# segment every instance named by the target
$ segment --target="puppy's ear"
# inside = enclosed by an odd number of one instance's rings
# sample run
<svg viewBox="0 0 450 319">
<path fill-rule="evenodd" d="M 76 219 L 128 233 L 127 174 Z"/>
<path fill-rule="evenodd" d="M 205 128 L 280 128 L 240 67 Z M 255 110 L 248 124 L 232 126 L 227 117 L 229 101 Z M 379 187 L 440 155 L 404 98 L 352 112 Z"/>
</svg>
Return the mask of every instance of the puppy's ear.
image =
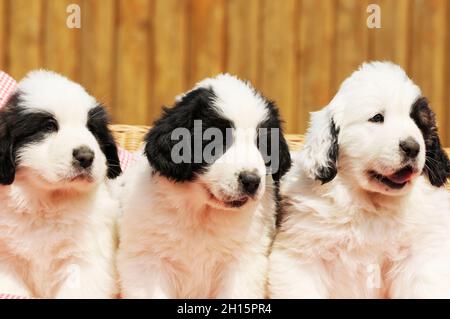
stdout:
<svg viewBox="0 0 450 319">
<path fill-rule="evenodd" d="M 94 136 L 99 144 L 99 145 L 107 160 L 107 176 L 109 179 L 113 179 L 119 176 L 122 172 L 118 155 L 117 147 L 113 136 L 111 132 L 108 127 L 109 119 L 105 108 L 100 104 L 90 110 L 88 116 L 88 128 Z"/>
<path fill-rule="evenodd" d="M 442 147 L 439 136 L 434 113 L 430 107 L 426 98 L 420 97 L 413 105 L 411 109 L 411 117 L 422 132 L 426 147 L 426 158 L 425 167 L 423 172 L 428 178 L 431 184 L 435 186 L 440 187 L 444 185 L 446 181 L 450 176 L 450 162 L 446 152 Z"/>
<path fill-rule="evenodd" d="M 330 114 L 327 108 L 317 112 L 311 113 L 311 121 L 306 138 L 305 144 L 303 150 L 304 155 L 302 164 L 311 178 L 321 181 L 324 184 L 332 181 L 337 174 L 337 164 L 339 153 L 339 146 L 338 141 L 339 129 Z"/>
<path fill-rule="evenodd" d="M 292 163 L 288 145 L 284 137 L 282 132 L 280 130 L 279 145 L 279 168 L 276 172 L 272 174 L 272 177 L 275 182 L 277 182 L 288 172 L 290 168 Z"/>
<path fill-rule="evenodd" d="M 172 138 L 172 130 L 166 125 L 169 123 L 161 123 L 161 121 L 157 121 L 147 134 L 145 138 L 145 143 L 146 143 L 144 152 L 149 162 L 150 166 L 163 176 L 169 179 L 180 182 L 190 180 L 193 178 L 192 168 L 190 163 L 183 162 L 177 163 L 172 158 L 172 151 L 175 144 Z M 171 112 L 166 109 L 165 108 L 163 117 L 166 116 L 170 117 Z M 190 140 L 184 147 L 190 147 Z"/>
<path fill-rule="evenodd" d="M 20 103 L 20 99 L 21 93 L 17 90 L 9 99 L 6 105 L 0 113 L 0 184 L 9 185 L 13 183 L 15 178 L 16 164 L 16 159 L 14 147 L 14 139 L 10 131 L 10 122 L 14 119 L 16 111 L 15 111 Z"/>
<path fill-rule="evenodd" d="M 7 185 L 12 184 L 15 178 L 15 174 L 16 166 L 12 138 L 9 133 L 9 129 L 3 119 L 0 119 L 0 184 Z M 4 115 L 0 113 L 0 116 Z"/>
<path fill-rule="evenodd" d="M 194 119 L 198 117 L 202 110 L 207 110 L 215 97 L 211 90 L 203 88 L 198 88 L 180 97 L 172 108 L 164 108 L 161 118 L 156 121 L 148 133 L 145 139 L 146 144 L 145 149 L 145 154 L 152 168 L 164 177 L 178 182 L 189 181 L 193 180 L 198 172 L 202 171 L 203 165 L 194 161 L 194 150 L 193 135 Z M 189 154 L 183 154 L 183 160 L 175 160 L 172 156 L 172 152 L 176 145 L 184 149 Z"/>
<path fill-rule="evenodd" d="M 271 165 L 272 175 L 273 180 L 277 183 L 289 170 L 292 163 L 289 148 L 283 133 L 282 126 L 282 121 L 277 107 L 274 102 L 270 101 L 268 102 L 269 114 L 269 119 L 259 127 L 268 130 L 266 138 L 258 139 L 258 147 L 264 147 L 266 152 L 271 153 L 264 160 Z M 278 146 L 278 158 L 273 158 L 271 147 Z M 272 136 L 272 129 L 278 129 L 277 134 Z M 272 138 L 276 138 L 275 145 L 273 144 Z M 271 161 L 277 160 L 276 164 Z M 260 135 L 263 132 L 259 132 Z"/>
</svg>

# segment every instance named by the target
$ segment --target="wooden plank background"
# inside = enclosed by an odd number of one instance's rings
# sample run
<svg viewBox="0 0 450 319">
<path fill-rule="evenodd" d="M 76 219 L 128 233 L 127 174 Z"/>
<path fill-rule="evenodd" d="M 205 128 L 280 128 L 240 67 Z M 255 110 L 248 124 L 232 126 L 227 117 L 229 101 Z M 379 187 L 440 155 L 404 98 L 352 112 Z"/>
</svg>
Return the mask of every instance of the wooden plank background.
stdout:
<svg viewBox="0 0 450 319">
<path fill-rule="evenodd" d="M 115 123 L 134 124 L 150 124 L 159 114 L 162 105 L 171 105 L 174 96 L 186 90 L 202 78 L 222 72 L 230 72 L 250 81 L 268 97 L 275 100 L 281 108 L 288 133 L 303 133 L 307 127 L 309 112 L 326 105 L 336 91 L 341 81 L 346 77 L 362 62 L 368 60 L 391 60 L 402 65 L 430 99 L 438 117 L 441 134 L 446 145 L 450 147 L 450 55 L 450 1 L 444 0 L 147 0 L 0 0 L 0 67 L 19 79 L 33 68 L 50 68 L 80 82 L 94 95 L 110 108 Z M 382 29 L 367 29 L 367 7 L 371 2 L 381 6 Z M 68 29 L 66 7 L 74 2 L 81 7 L 82 29 Z"/>
</svg>

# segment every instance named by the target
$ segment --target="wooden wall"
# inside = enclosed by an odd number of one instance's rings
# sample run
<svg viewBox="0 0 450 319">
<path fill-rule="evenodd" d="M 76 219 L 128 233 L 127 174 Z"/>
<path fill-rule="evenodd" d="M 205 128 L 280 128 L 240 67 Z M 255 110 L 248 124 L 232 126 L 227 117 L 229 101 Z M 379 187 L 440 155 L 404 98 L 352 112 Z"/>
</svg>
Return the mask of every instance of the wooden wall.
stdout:
<svg viewBox="0 0 450 319">
<path fill-rule="evenodd" d="M 225 70 L 250 80 L 269 97 L 277 101 L 285 118 L 288 133 L 305 132 L 309 112 L 327 104 L 342 80 L 363 61 L 378 59 L 392 60 L 402 65 L 422 88 L 425 95 L 429 97 L 438 116 L 442 136 L 446 144 L 450 146 L 450 77 L 450 1 L 443 0 L 7 0 L 0 0 L 0 67 L 19 79 L 30 69 L 44 67 L 60 72 L 80 82 L 111 108 L 115 123 L 149 124 L 159 114 L 161 105 L 171 105 L 174 96 L 191 87 L 196 81 Z M 66 6 L 74 2 L 81 6 L 82 29 L 67 29 L 66 24 Z M 369 3 L 378 3 L 382 10 L 382 29 L 368 29 L 366 8 Z"/>
</svg>

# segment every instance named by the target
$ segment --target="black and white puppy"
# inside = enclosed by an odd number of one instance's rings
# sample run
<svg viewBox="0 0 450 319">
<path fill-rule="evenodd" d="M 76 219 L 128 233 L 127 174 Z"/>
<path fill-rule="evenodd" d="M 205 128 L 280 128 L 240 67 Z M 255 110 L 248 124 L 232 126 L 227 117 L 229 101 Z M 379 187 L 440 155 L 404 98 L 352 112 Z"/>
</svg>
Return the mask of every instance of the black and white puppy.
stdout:
<svg viewBox="0 0 450 319">
<path fill-rule="evenodd" d="M 440 143 L 434 113 L 419 89 L 399 66 L 386 62 L 374 62 L 364 64 L 344 81 L 336 95 L 326 107 L 313 114 L 303 150 L 295 156 L 293 168 L 283 181 L 282 194 L 286 199 L 285 213 L 275 239 L 270 259 L 270 296 L 276 298 L 450 298 L 450 193 L 443 187 L 450 174 L 450 162 Z"/>
<path fill-rule="evenodd" d="M 119 210 L 118 203 L 111 198 L 105 183 L 108 178 L 116 178 L 121 172 L 115 142 L 107 126 L 108 121 L 105 109 L 79 85 L 58 74 L 47 71 L 35 71 L 30 73 L 19 83 L 16 91 L 0 114 L 0 292 L 16 295 L 49 298 L 110 298 L 117 293 L 114 263 L 114 222 Z"/>
<path fill-rule="evenodd" d="M 288 147 L 283 137 L 277 108 L 247 83 L 229 75 L 220 75 L 201 82 L 191 91 L 179 98 L 173 108 L 164 110 L 162 117 L 157 121 L 146 137 L 145 156 L 124 175 L 124 215 L 121 224 L 121 244 L 119 249 L 118 264 L 123 296 L 127 298 L 261 298 L 265 296 L 267 264 L 267 258 L 275 225 L 276 185 L 291 164 Z"/>
</svg>

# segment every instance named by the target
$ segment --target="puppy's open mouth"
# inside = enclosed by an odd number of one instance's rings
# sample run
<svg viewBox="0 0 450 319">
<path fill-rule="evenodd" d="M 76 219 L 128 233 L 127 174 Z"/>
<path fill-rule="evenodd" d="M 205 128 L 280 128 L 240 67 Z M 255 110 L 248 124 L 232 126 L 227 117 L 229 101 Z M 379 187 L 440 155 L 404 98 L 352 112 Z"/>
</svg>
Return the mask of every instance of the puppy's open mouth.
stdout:
<svg viewBox="0 0 450 319">
<path fill-rule="evenodd" d="M 409 165 L 392 174 L 387 176 L 380 174 L 373 170 L 369 171 L 369 176 L 378 182 L 387 186 L 393 189 L 401 189 L 413 178 L 414 172 L 413 168 Z"/>
<path fill-rule="evenodd" d="M 222 206 L 230 208 L 239 208 L 246 204 L 249 200 L 249 196 L 242 196 L 237 198 L 229 199 L 220 199 L 213 194 L 209 189 L 205 187 L 209 195 L 211 201 L 215 204 L 219 206 Z"/>
</svg>

